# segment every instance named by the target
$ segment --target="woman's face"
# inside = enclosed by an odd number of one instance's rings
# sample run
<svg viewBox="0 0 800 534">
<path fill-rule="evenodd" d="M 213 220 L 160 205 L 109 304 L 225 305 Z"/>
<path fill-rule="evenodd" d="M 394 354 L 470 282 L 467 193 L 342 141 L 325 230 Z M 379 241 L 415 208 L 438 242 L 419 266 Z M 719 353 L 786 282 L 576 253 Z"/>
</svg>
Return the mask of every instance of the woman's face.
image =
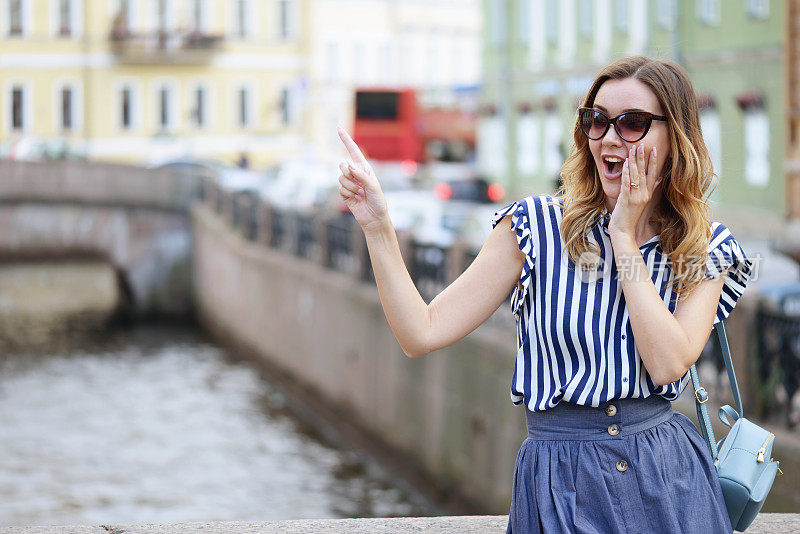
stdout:
<svg viewBox="0 0 800 534">
<path fill-rule="evenodd" d="M 640 140 L 633 143 L 624 140 L 618 135 L 614 126 L 610 125 L 605 135 L 597 140 L 589 140 L 589 145 L 606 197 L 606 207 L 612 212 L 620 193 L 623 161 L 629 156 L 629 149 L 644 144 L 645 166 L 649 163 L 650 152 L 653 147 L 657 149 L 656 176 L 660 176 L 665 163 L 670 155 L 670 149 L 668 123 L 664 121 L 653 120 L 647 134 Z M 607 80 L 600 87 L 595 98 L 593 107 L 601 111 L 613 119 L 626 111 L 637 110 L 646 111 L 656 115 L 665 115 L 655 95 L 647 85 L 633 78 L 616 80 Z M 651 203 L 655 206 L 660 200 L 663 183 L 654 191 Z"/>
</svg>

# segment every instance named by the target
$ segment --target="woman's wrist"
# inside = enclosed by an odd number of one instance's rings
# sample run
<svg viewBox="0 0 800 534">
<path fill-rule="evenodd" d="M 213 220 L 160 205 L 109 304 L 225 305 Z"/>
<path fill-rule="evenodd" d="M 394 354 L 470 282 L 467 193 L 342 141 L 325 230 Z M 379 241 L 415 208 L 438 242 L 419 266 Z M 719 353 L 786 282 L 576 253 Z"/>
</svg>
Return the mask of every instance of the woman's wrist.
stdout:
<svg viewBox="0 0 800 534">
<path fill-rule="evenodd" d="M 378 238 L 395 233 L 394 232 L 394 228 L 390 219 L 387 214 L 385 217 L 372 221 L 362 226 L 362 230 L 367 238 Z"/>
<path fill-rule="evenodd" d="M 634 236 L 627 232 L 619 231 L 614 231 L 609 231 L 609 236 L 612 242 L 612 246 L 624 246 L 633 245 L 636 249 L 636 241 Z"/>
</svg>

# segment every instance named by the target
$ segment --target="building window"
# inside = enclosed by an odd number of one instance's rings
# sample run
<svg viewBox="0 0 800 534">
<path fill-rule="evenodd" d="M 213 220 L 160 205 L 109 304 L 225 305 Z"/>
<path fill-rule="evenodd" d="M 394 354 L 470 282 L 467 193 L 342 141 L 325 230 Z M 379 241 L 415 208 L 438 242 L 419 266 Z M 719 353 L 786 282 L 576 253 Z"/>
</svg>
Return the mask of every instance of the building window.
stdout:
<svg viewBox="0 0 800 534">
<path fill-rule="evenodd" d="M 8 15 L 9 19 L 9 28 L 8 32 L 9 36 L 21 36 L 23 32 L 23 23 L 22 0 L 8 0 L 8 7 L 9 11 Z"/>
<path fill-rule="evenodd" d="M 201 87 L 197 87 L 194 92 L 194 104 L 192 114 L 194 125 L 199 128 L 203 128 L 206 123 L 205 111 L 206 93 L 205 88 Z"/>
<path fill-rule="evenodd" d="M 665 30 L 671 31 L 675 29 L 677 24 L 677 0 L 658 0 L 656 8 L 656 17 L 658 25 Z"/>
<path fill-rule="evenodd" d="M 531 0 L 518 0 L 517 28 L 518 34 L 518 41 L 522 44 L 527 46 L 530 42 L 530 22 Z"/>
<path fill-rule="evenodd" d="M 518 121 L 517 128 L 518 147 L 517 151 L 518 157 L 518 168 L 520 173 L 525 176 L 533 175 L 539 172 L 540 166 L 541 138 L 541 131 L 537 116 L 529 110 L 522 110 L 523 112 Z"/>
<path fill-rule="evenodd" d="M 289 88 L 284 88 L 281 90 L 280 101 L 281 117 L 281 121 L 282 125 L 287 126 L 291 124 L 291 113 L 290 109 L 291 103 L 290 98 L 291 100 L 290 92 Z"/>
<path fill-rule="evenodd" d="M 554 45 L 558 42 L 559 28 L 559 2 L 556 0 L 547 0 L 545 6 L 546 34 L 547 44 Z"/>
<path fill-rule="evenodd" d="M 535 70 L 539 70 L 543 67 L 547 49 L 546 19 L 541 15 L 546 8 L 545 0 L 533 0 L 532 5 L 525 23 L 529 25 L 530 43 L 528 48 L 529 58 L 528 62 L 531 69 Z"/>
<path fill-rule="evenodd" d="M 234 36 L 238 38 L 243 39 L 247 37 L 249 33 L 248 22 L 248 0 L 235 0 L 234 9 L 234 17 L 235 23 Z"/>
<path fill-rule="evenodd" d="M 564 162 L 564 150 L 562 136 L 562 122 L 554 108 L 547 112 L 544 123 L 544 169 L 548 179 L 556 179 Z"/>
<path fill-rule="evenodd" d="M 579 5 L 579 11 L 578 15 L 579 19 L 579 31 L 582 38 L 589 40 L 593 38 L 594 24 L 594 0 L 580 0 Z"/>
<path fill-rule="evenodd" d="M 279 39 L 284 40 L 288 40 L 294 38 L 294 15 L 293 11 L 294 5 L 294 0 L 278 0 L 278 21 L 279 25 L 278 32 Z"/>
<path fill-rule="evenodd" d="M 769 142 L 770 129 L 768 116 L 763 108 L 753 107 L 745 110 L 744 117 L 744 143 L 746 152 L 745 157 L 745 176 L 748 183 L 755 186 L 764 187 L 768 184 L 770 172 L 769 151 Z"/>
<path fill-rule="evenodd" d="M 496 47 L 500 47 L 506 42 L 507 32 L 506 26 L 507 18 L 504 2 L 489 2 L 489 25 L 488 29 L 489 33 L 488 37 L 491 44 Z"/>
<path fill-rule="evenodd" d="M 761 19 L 766 19 L 769 15 L 769 0 L 746 0 L 746 7 L 748 15 L 754 18 Z"/>
<path fill-rule="evenodd" d="M 649 40 L 650 23 L 648 17 L 647 6 L 647 2 L 633 2 L 629 4 L 629 39 L 627 52 L 632 55 L 637 55 L 646 53 L 647 44 Z"/>
<path fill-rule="evenodd" d="M 627 34 L 629 29 L 629 4 L 628 0 L 614 0 L 614 24 L 616 29 L 623 34 Z"/>
<path fill-rule="evenodd" d="M 249 115 L 249 90 L 245 87 L 240 87 L 237 92 L 238 125 L 243 128 L 250 126 Z"/>
<path fill-rule="evenodd" d="M 116 0 L 116 6 L 111 23 L 112 31 L 112 38 L 119 39 L 127 37 L 130 34 L 133 27 L 133 14 L 131 10 L 130 0 Z"/>
<path fill-rule="evenodd" d="M 504 178 L 507 173 L 508 165 L 506 138 L 506 125 L 496 106 L 490 104 L 486 107 L 486 111 L 479 116 L 477 126 L 477 156 L 478 166 L 482 173 L 499 180 Z"/>
<path fill-rule="evenodd" d="M 559 30 L 559 54 L 558 61 L 563 66 L 569 66 L 574 62 L 575 49 L 577 41 L 578 24 L 576 23 L 575 2 L 560 2 L 560 23 L 561 27 Z"/>
<path fill-rule="evenodd" d="M 71 24 L 72 12 L 72 0 L 58 0 L 58 35 L 64 37 L 68 37 L 72 35 L 72 28 Z"/>
<path fill-rule="evenodd" d="M 205 15 L 204 10 L 204 0 L 193 0 L 192 5 L 192 16 L 193 26 L 192 26 L 195 31 L 200 31 L 204 26 Z"/>
<path fill-rule="evenodd" d="M 699 19 L 705 24 L 711 26 L 718 26 L 721 21 L 721 5 L 720 0 L 698 0 L 697 6 Z"/>
<path fill-rule="evenodd" d="M 12 88 L 12 94 L 11 125 L 13 131 L 21 131 L 25 129 L 26 125 L 24 119 L 24 91 L 22 87 L 16 86 Z"/>
<path fill-rule="evenodd" d="M 340 81 L 339 70 L 339 46 L 337 42 L 333 41 L 327 43 L 327 63 L 328 75 L 327 77 L 329 82 L 336 82 Z"/>
<path fill-rule="evenodd" d="M 157 0 L 157 28 L 160 33 L 166 32 L 168 28 L 168 0 Z"/>
<path fill-rule="evenodd" d="M 699 114 L 703 138 L 710 155 L 712 162 L 713 169 L 716 175 L 715 181 L 718 181 L 722 173 L 722 161 L 721 154 L 722 150 L 720 117 L 715 107 L 710 106 L 702 109 Z"/>
<path fill-rule="evenodd" d="M 133 27 L 133 15 L 130 0 L 118 0 L 118 7 L 115 16 L 114 24 L 116 29 L 117 26 L 123 33 L 129 33 Z"/>
<path fill-rule="evenodd" d="M 120 94 L 121 113 L 120 118 L 120 125 L 123 130 L 130 130 L 132 126 L 132 118 L 133 96 L 131 87 L 123 87 Z"/>
<path fill-rule="evenodd" d="M 610 0 L 597 0 L 595 7 L 595 18 L 594 22 L 595 32 L 595 36 L 593 45 L 592 58 L 596 63 L 606 63 L 610 57 L 610 53 L 613 34 L 613 27 L 612 6 Z"/>
<path fill-rule="evenodd" d="M 158 105 L 159 113 L 158 117 L 160 129 L 165 131 L 171 127 L 170 104 L 171 106 L 171 92 L 169 87 L 163 86 L 159 89 L 158 96 Z"/>
<path fill-rule="evenodd" d="M 71 87 L 63 87 L 60 92 L 61 122 L 60 126 L 63 131 L 72 131 L 74 127 L 74 119 L 73 115 L 74 111 L 74 105 L 73 100 L 74 94 Z"/>
</svg>

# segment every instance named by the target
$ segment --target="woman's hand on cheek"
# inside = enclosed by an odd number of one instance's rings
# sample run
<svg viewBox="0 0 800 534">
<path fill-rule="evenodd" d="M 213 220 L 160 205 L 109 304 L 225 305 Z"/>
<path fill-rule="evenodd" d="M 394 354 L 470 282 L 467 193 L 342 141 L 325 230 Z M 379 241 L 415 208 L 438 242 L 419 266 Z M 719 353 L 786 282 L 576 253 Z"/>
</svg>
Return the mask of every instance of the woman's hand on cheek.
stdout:
<svg viewBox="0 0 800 534">
<path fill-rule="evenodd" d="M 658 155 L 655 146 L 650 150 L 646 158 L 644 144 L 640 144 L 631 148 L 628 156 L 623 165 L 619 195 L 613 211 L 609 225 L 609 233 L 625 235 L 635 239 L 637 226 L 646 205 L 652 197 L 655 189 L 660 182 L 656 172 Z"/>
</svg>

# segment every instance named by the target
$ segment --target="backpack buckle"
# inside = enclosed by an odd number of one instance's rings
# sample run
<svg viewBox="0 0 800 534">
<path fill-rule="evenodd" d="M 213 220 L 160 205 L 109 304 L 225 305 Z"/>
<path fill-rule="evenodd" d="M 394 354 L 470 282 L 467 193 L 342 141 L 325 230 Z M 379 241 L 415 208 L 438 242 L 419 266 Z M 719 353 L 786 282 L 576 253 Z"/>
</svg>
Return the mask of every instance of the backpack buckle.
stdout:
<svg viewBox="0 0 800 534">
<path fill-rule="evenodd" d="M 701 386 L 700 388 L 696 389 L 694 393 L 696 400 L 698 404 L 703 404 L 707 402 L 709 398 L 708 394 L 705 388 Z"/>
</svg>

